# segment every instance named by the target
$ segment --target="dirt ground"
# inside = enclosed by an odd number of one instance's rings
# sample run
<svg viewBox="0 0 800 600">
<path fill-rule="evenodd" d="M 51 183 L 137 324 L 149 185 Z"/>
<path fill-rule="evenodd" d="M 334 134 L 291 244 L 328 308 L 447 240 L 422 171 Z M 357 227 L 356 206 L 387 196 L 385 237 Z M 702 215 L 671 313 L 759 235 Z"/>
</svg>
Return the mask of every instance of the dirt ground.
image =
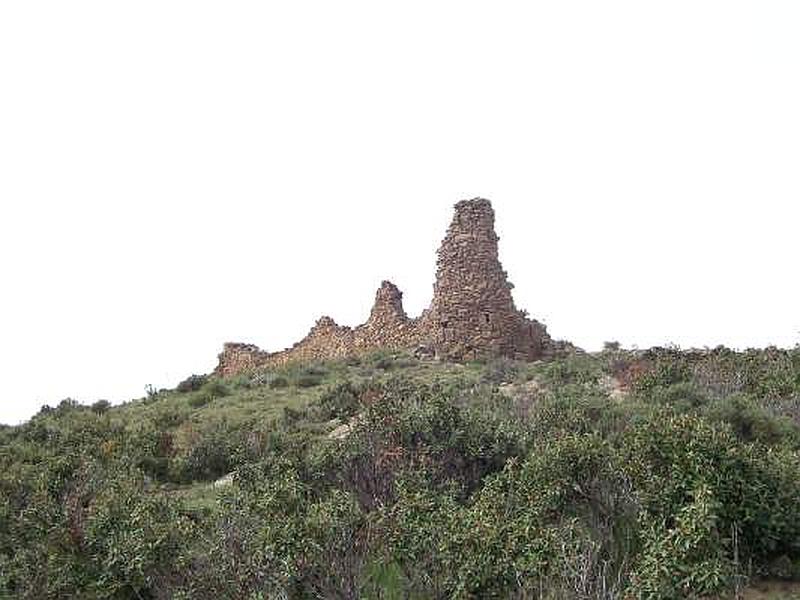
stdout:
<svg viewBox="0 0 800 600">
<path fill-rule="evenodd" d="M 758 582 L 753 584 L 747 589 L 743 593 L 740 597 L 744 600 L 800 600 L 800 582 Z"/>
</svg>

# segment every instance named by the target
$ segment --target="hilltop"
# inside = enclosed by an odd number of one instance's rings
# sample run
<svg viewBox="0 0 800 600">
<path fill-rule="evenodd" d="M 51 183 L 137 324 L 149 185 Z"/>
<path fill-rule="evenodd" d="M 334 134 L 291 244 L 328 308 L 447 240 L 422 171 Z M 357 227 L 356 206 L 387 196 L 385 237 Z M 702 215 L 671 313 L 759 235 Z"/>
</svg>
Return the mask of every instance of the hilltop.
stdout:
<svg viewBox="0 0 800 600">
<path fill-rule="evenodd" d="M 25 425 L 0 429 L 0 595 L 19 598 L 218 599 L 314 598 L 371 599 L 517 598 L 566 599 L 779 598 L 800 593 L 800 526 L 800 349 L 682 351 L 668 348 L 629 352 L 612 343 L 595 355 L 551 338 L 543 324 L 516 307 L 499 255 L 493 208 L 487 199 L 460 201 L 439 251 L 432 304 L 415 319 L 404 313 L 401 290 L 387 280 L 381 284 L 367 322 L 351 329 L 322 316 L 307 337 L 285 351 L 267 352 L 248 344 L 226 344 L 215 370 L 114 408 L 102 400 L 88 407 L 69 401 L 43 409 Z"/>
<path fill-rule="evenodd" d="M 411 350 L 419 354 L 459 361 L 503 357 L 529 361 L 560 356 L 576 350 L 571 344 L 551 339 L 545 326 L 516 307 L 511 292 L 513 288 L 499 260 L 498 236 L 495 231 L 495 215 L 490 200 L 475 198 L 456 203 L 452 222 L 438 251 L 437 272 L 431 304 L 418 318 L 409 318 L 403 308 L 401 291 L 391 281 L 384 281 L 379 288 L 368 321 L 355 328 L 339 325 L 329 316 L 321 317 L 306 337 L 292 347 L 280 352 L 266 352 L 251 344 L 227 343 L 219 357 L 216 374 L 228 376 L 265 366 L 278 366 L 299 361 L 338 359 L 361 356 L 379 350 Z"/>
</svg>

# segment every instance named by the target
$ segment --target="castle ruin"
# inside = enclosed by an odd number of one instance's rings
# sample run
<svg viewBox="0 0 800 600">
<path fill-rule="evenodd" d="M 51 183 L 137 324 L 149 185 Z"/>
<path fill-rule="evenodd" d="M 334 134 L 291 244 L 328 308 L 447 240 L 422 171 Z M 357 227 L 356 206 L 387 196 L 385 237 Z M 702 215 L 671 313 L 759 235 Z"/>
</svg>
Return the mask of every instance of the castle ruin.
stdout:
<svg viewBox="0 0 800 600">
<path fill-rule="evenodd" d="M 280 352 L 268 353 L 251 344 L 225 343 L 215 374 L 229 376 L 263 367 L 278 366 L 291 362 L 342 358 L 364 354 L 377 349 L 408 350 L 423 349 L 427 352 L 448 360 L 467 360 L 500 356 L 529 361 L 550 357 L 568 351 L 570 344 L 552 341 L 543 325 L 516 308 L 511 293 L 512 288 L 498 258 L 498 239 L 494 227 L 494 212 L 489 200 L 477 198 L 455 204 L 455 215 L 438 252 L 437 273 L 431 305 L 417 318 L 408 318 L 402 304 L 402 293 L 392 282 L 384 281 L 378 289 L 373 307 L 366 323 L 354 328 L 339 325 L 329 317 L 320 318 L 305 338 L 292 347 Z"/>
</svg>

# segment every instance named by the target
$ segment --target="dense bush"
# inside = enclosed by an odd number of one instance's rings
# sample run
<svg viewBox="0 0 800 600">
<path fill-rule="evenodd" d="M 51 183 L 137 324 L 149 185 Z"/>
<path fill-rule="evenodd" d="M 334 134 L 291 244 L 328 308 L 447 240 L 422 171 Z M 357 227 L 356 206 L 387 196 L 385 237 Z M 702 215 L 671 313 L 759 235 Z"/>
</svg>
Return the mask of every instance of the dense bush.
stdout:
<svg viewBox="0 0 800 600">
<path fill-rule="evenodd" d="M 321 385 L 323 381 L 323 377 L 319 375 L 311 374 L 303 374 L 298 377 L 296 381 L 297 387 L 302 388 L 308 388 L 315 387 Z"/>
<path fill-rule="evenodd" d="M 723 597 L 751 577 L 800 577 L 800 427 L 795 419 L 800 362 L 797 351 L 683 353 L 673 349 L 634 354 L 615 348 L 605 352 L 536 365 L 498 361 L 434 370 L 428 365 L 398 369 L 395 355 L 365 357 L 359 364 L 293 365 L 248 382 L 210 378 L 186 392 L 159 392 L 158 401 L 97 411 L 68 400 L 16 428 L 0 428 L 0 597 L 41 598 L 197 599 L 316 598 L 494 598 L 603 599 Z M 626 395 L 611 398 L 602 380 L 617 377 Z M 214 487 L 211 482 L 231 472 L 233 484 Z M 279 392 L 270 391 L 279 378 L 295 385 Z M 269 420 L 257 411 L 275 403 Z M 366 379 L 364 363 L 380 374 Z M 301 390 L 304 376 L 318 383 Z"/>
<path fill-rule="evenodd" d="M 112 406 L 108 400 L 98 400 L 91 405 L 91 410 L 98 414 L 104 414 Z"/>
<path fill-rule="evenodd" d="M 197 408 L 204 406 L 217 399 L 228 396 L 230 392 L 227 385 L 218 379 L 208 379 L 199 389 L 190 396 L 188 401 L 190 406 Z"/>
<path fill-rule="evenodd" d="M 289 383 L 288 378 L 281 376 L 277 376 L 271 379 L 269 384 L 272 389 L 279 389 L 288 387 Z"/>
<path fill-rule="evenodd" d="M 186 393 L 199 390 L 206 382 L 208 378 L 204 375 L 197 375 L 193 374 L 186 379 L 180 382 L 176 388 L 177 391 L 181 393 Z"/>
<path fill-rule="evenodd" d="M 734 395 L 716 402 L 709 406 L 708 414 L 712 419 L 726 423 L 739 438 L 746 442 L 758 442 L 768 445 L 785 445 L 800 450 L 800 423 L 787 416 L 773 413 L 751 398 L 745 395 Z"/>
<path fill-rule="evenodd" d="M 644 544 L 633 575 L 636 585 L 646 596 L 666 597 L 717 592 L 730 585 L 738 567 L 734 560 L 750 561 L 762 570 L 778 557 L 789 556 L 796 560 L 800 546 L 800 464 L 796 453 L 771 451 L 761 446 L 738 444 L 730 428 L 716 425 L 702 418 L 686 415 L 667 417 L 658 416 L 630 431 L 623 447 L 623 467 L 629 473 L 642 508 L 640 519 Z"/>
<path fill-rule="evenodd" d="M 522 369 L 521 364 L 512 360 L 503 358 L 497 358 L 486 363 L 483 376 L 484 381 L 495 385 L 514 381 L 520 376 Z"/>
<path fill-rule="evenodd" d="M 553 362 L 547 365 L 544 371 L 544 379 L 552 385 L 559 386 L 570 384 L 579 384 L 583 385 L 596 383 L 601 374 L 601 368 L 598 362 L 587 356 L 572 356 L 560 361 Z"/>
<path fill-rule="evenodd" d="M 336 418 L 346 420 L 354 416 L 358 411 L 360 407 L 360 398 L 363 391 L 349 380 L 335 385 L 324 392 L 320 398 L 318 408 L 321 418 L 326 419 L 332 419 Z"/>
</svg>

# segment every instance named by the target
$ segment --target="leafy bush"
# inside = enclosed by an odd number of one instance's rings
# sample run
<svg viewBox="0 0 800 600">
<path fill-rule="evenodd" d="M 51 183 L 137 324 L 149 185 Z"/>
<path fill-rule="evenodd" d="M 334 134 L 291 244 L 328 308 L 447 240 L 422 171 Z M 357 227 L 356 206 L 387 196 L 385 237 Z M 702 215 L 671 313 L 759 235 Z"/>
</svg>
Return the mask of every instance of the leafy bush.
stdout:
<svg viewBox="0 0 800 600">
<path fill-rule="evenodd" d="M 491 360 L 487 363 L 483 371 L 482 380 L 487 383 L 495 385 L 512 382 L 518 379 L 521 373 L 521 365 L 515 361 L 505 358 L 499 358 Z"/>
<path fill-rule="evenodd" d="M 645 543 L 635 573 L 638 588 L 646 595 L 665 597 L 693 592 L 702 593 L 718 592 L 731 584 L 734 554 L 732 543 L 734 531 L 738 542 L 737 554 L 762 566 L 782 555 L 798 558 L 800 532 L 800 461 L 796 453 L 770 451 L 758 446 L 738 445 L 730 429 L 716 425 L 702 418 L 688 415 L 672 416 L 656 415 L 652 420 L 630 431 L 623 447 L 623 466 L 631 478 L 642 509 L 641 521 Z M 664 568 L 664 564 L 672 564 L 674 568 Z"/>
<path fill-rule="evenodd" d="M 226 385 L 220 379 L 211 379 L 204 384 L 201 391 L 204 392 L 214 399 L 225 397 L 230 393 Z"/>
<path fill-rule="evenodd" d="M 98 400 L 91 405 L 91 410 L 98 414 L 102 414 L 106 413 L 111 406 L 110 402 L 107 400 Z"/>
<path fill-rule="evenodd" d="M 219 379 L 209 379 L 204 383 L 202 387 L 189 398 L 189 405 L 195 408 L 199 408 L 204 406 L 215 400 L 229 395 L 230 391 L 226 385 Z"/>
<path fill-rule="evenodd" d="M 186 393 L 196 391 L 203 387 L 207 383 L 208 377 L 204 375 L 197 375 L 193 374 L 184 380 L 180 382 L 176 388 L 177 391 L 181 393 Z"/>
<path fill-rule="evenodd" d="M 547 365 L 543 372 L 545 380 L 553 386 L 560 386 L 570 384 L 577 384 L 582 385 L 593 384 L 597 382 L 602 373 L 601 367 L 589 357 L 576 355 L 564 359 Z"/>
<path fill-rule="evenodd" d="M 707 404 L 709 400 L 707 396 L 694 383 L 686 382 L 683 382 L 654 387 L 651 391 L 648 399 L 662 405 L 669 406 L 678 410 L 689 410 Z"/>
<path fill-rule="evenodd" d="M 89 597 L 137 597 L 159 588 L 162 581 L 169 580 L 171 573 L 183 566 L 183 552 L 194 534 L 195 528 L 192 522 L 181 513 L 180 505 L 168 497 L 161 497 L 143 493 L 141 480 L 132 475 L 106 482 L 98 492 L 85 519 L 85 551 L 92 557 L 99 576 L 88 584 L 86 591 Z"/>
<path fill-rule="evenodd" d="M 296 381 L 296 386 L 300 388 L 309 388 L 318 386 L 322 384 L 323 379 L 320 375 L 303 374 L 298 377 Z"/>
<path fill-rule="evenodd" d="M 213 397 L 209 394 L 203 393 L 201 392 L 190 397 L 188 401 L 190 406 L 194 408 L 200 408 L 206 405 L 212 401 Z"/>
<path fill-rule="evenodd" d="M 288 387 L 289 383 L 288 378 L 281 376 L 276 376 L 270 380 L 270 388 L 275 389 L 280 389 Z"/>
<path fill-rule="evenodd" d="M 326 419 L 337 419 L 347 420 L 354 416 L 359 410 L 361 389 L 350 381 L 346 381 L 337 384 L 327 390 L 321 395 L 318 405 L 321 418 Z"/>
<path fill-rule="evenodd" d="M 327 369 L 320 365 L 312 365 L 305 367 L 302 371 L 302 375 L 321 377 L 325 377 L 328 373 Z"/>
<path fill-rule="evenodd" d="M 295 365 L 263 373 L 252 385 L 212 377 L 184 395 L 160 391 L 154 404 L 137 401 L 104 414 L 70 401 L 45 411 L 20 427 L 0 428 L 0 597 L 153 599 L 326 598 L 495 598 L 590 599 L 723 597 L 750 576 L 797 577 L 800 573 L 800 449 L 795 375 L 800 367 L 798 351 L 626 352 L 622 349 L 527 366 L 503 361 L 437 370 L 433 365 L 404 369 L 401 376 L 339 364 Z M 508 393 L 495 383 L 536 376 L 535 393 Z M 318 389 L 270 391 L 274 381 L 296 384 L 305 376 L 329 384 Z M 599 377 L 610 372 L 630 394 L 612 400 Z M 367 366 L 390 357 L 393 372 L 402 356 L 364 357 Z M 216 486 L 210 482 L 230 472 L 234 483 Z M 224 397 L 204 411 L 190 407 Z"/>
<path fill-rule="evenodd" d="M 718 401 L 709 408 L 709 416 L 713 419 L 728 424 L 736 435 L 745 442 L 757 441 L 767 445 L 777 445 L 784 444 L 795 449 L 800 449 L 800 425 L 787 417 L 773 415 L 748 397 L 744 395 L 737 395 Z"/>
<path fill-rule="evenodd" d="M 635 382 L 635 389 L 641 393 L 648 393 L 659 387 L 668 387 L 677 384 L 684 383 L 690 380 L 691 374 L 689 367 L 683 359 L 672 360 L 672 355 L 670 354 L 665 357 L 658 355 L 655 361 L 650 367 L 641 374 Z"/>
</svg>

